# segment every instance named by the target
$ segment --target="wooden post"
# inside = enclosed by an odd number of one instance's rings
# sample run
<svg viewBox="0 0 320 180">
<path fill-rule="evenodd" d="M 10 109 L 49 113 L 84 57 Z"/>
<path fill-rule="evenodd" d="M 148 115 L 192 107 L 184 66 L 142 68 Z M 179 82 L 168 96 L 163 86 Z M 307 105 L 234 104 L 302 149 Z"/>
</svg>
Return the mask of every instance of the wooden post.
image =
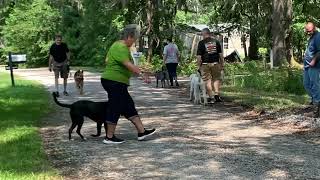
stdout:
<svg viewBox="0 0 320 180">
<path fill-rule="evenodd" d="M 13 53 L 9 52 L 9 65 L 11 77 L 12 86 L 14 87 L 15 85 L 13 73 L 13 67 L 12 58 L 12 54 Z"/>
</svg>

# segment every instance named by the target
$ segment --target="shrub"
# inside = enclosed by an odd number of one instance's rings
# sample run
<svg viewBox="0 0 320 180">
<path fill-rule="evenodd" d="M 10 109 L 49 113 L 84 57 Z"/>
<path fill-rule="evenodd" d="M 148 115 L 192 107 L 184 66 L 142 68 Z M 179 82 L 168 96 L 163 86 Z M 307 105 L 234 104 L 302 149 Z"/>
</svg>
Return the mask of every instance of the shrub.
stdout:
<svg viewBox="0 0 320 180">
<path fill-rule="evenodd" d="M 296 69 L 292 69 L 284 67 L 279 69 L 274 69 L 270 70 L 268 69 L 264 69 L 262 63 L 255 61 L 251 61 L 244 63 L 226 64 L 226 73 L 227 79 L 231 79 L 233 83 L 232 85 L 238 88 L 250 88 L 262 91 L 273 92 L 285 92 L 300 95 L 305 94 L 302 81 L 302 74 L 301 70 Z"/>
</svg>

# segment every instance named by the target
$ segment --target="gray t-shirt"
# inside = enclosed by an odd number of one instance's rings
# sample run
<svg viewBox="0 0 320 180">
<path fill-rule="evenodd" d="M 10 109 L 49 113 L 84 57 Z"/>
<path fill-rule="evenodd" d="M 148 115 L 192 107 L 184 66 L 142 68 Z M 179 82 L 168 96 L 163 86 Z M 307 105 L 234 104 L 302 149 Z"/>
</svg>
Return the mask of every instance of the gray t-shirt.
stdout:
<svg viewBox="0 0 320 180">
<path fill-rule="evenodd" d="M 168 63 L 178 63 L 178 59 L 179 51 L 177 45 L 173 43 L 170 43 L 164 47 L 163 55 L 166 57 L 166 63 L 165 61 L 166 65 Z"/>
</svg>

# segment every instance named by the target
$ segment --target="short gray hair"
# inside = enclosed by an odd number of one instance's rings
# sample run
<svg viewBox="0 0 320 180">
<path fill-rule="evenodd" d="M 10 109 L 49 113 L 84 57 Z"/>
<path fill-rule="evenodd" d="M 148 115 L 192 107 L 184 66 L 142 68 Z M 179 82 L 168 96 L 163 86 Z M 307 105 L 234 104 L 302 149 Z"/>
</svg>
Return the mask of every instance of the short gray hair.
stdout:
<svg viewBox="0 0 320 180">
<path fill-rule="evenodd" d="M 135 24 L 130 24 L 126 26 L 125 25 L 124 29 L 121 34 L 121 39 L 127 39 L 128 37 L 132 37 L 136 39 L 139 38 L 140 34 L 140 29 L 139 25 Z"/>
<path fill-rule="evenodd" d="M 206 34 L 209 34 L 210 36 L 211 33 L 209 29 L 210 28 L 205 28 L 201 30 L 203 31 L 202 32 Z"/>
</svg>

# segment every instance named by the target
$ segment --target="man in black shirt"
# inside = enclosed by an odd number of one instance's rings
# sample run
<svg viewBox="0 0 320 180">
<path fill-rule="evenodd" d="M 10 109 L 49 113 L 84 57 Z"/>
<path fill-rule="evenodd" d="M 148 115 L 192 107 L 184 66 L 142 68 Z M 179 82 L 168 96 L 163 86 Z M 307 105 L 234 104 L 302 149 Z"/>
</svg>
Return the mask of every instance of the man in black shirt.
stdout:
<svg viewBox="0 0 320 180">
<path fill-rule="evenodd" d="M 53 69 L 54 72 L 55 78 L 55 86 L 57 95 L 59 95 L 59 76 L 64 79 L 64 89 L 63 94 L 67 96 L 68 96 L 68 94 L 66 90 L 67 86 L 67 82 L 69 71 L 69 65 L 70 55 L 69 50 L 66 44 L 62 42 L 62 36 L 60 35 L 56 35 L 55 39 L 55 43 L 51 46 L 50 50 L 49 65 L 49 69 L 50 73 Z"/>
<path fill-rule="evenodd" d="M 210 30 L 206 28 L 202 30 L 203 40 L 200 41 L 198 45 L 197 56 L 197 58 L 198 66 L 201 71 L 202 78 L 206 84 L 207 91 L 209 96 L 208 101 L 208 103 L 213 103 L 213 99 L 212 84 L 214 88 L 214 98 L 216 102 L 222 102 L 222 101 L 220 97 L 221 75 L 222 77 L 221 72 L 224 68 L 224 61 L 222 53 L 222 48 L 218 40 L 215 39 L 211 37 Z"/>
</svg>

